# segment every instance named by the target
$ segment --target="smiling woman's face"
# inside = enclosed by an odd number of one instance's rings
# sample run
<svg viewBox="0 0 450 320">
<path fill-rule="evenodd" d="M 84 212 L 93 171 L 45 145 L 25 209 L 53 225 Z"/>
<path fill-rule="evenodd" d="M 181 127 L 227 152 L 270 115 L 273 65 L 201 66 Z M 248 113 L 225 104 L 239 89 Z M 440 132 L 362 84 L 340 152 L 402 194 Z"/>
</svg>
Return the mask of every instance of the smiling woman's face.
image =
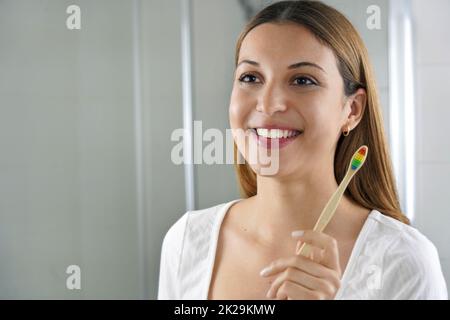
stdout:
<svg viewBox="0 0 450 320">
<path fill-rule="evenodd" d="M 318 168 L 323 169 L 332 165 L 336 143 L 346 125 L 350 107 L 346 102 L 343 86 L 343 80 L 339 72 L 336 60 L 332 50 L 320 43 L 308 29 L 294 23 L 284 24 L 264 23 L 251 30 L 244 39 L 240 49 L 238 63 L 235 73 L 229 111 L 231 128 L 244 130 L 248 138 L 260 143 L 250 143 L 250 149 L 246 153 L 244 137 L 235 135 L 235 141 L 239 150 L 248 162 L 250 153 L 256 154 L 258 148 L 268 148 L 266 144 L 278 136 L 279 148 L 279 168 L 277 176 L 296 175 L 300 176 Z M 256 172 L 260 173 L 260 165 L 250 164 Z"/>
</svg>

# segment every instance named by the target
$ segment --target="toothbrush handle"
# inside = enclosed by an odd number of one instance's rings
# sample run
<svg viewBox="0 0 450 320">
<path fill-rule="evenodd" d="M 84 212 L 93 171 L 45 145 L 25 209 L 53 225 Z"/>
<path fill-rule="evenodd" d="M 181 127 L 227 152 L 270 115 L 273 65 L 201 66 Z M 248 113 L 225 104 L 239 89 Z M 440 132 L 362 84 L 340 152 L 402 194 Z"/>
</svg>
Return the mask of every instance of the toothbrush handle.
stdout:
<svg viewBox="0 0 450 320">
<path fill-rule="evenodd" d="M 323 210 L 313 230 L 316 231 L 322 232 L 325 228 L 331 219 L 349 183 L 355 172 L 349 170 L 339 186 L 332 196 Z M 308 244 L 304 243 L 300 246 L 300 242 L 297 243 L 296 253 L 307 257 L 310 256 L 311 248 Z"/>
</svg>

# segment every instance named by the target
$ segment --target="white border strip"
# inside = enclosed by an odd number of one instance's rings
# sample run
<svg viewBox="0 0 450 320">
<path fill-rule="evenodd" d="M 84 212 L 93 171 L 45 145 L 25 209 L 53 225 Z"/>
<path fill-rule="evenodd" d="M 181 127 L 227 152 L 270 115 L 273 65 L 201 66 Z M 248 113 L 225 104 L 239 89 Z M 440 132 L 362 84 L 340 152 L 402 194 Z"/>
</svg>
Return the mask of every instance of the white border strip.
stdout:
<svg viewBox="0 0 450 320">
<path fill-rule="evenodd" d="M 183 147 L 184 163 L 185 183 L 186 205 L 186 211 L 195 210 L 194 176 L 193 147 L 193 132 L 192 97 L 192 75 L 191 66 L 192 62 L 191 57 L 191 0 L 181 0 L 181 31 L 182 77 L 183 109 L 183 126 L 184 130 Z"/>
<path fill-rule="evenodd" d="M 133 76 L 133 102 L 135 133 L 135 164 L 136 168 L 137 212 L 138 254 L 138 272 L 139 290 L 141 299 L 148 299 L 148 279 L 145 270 L 148 270 L 147 265 L 148 262 L 146 240 L 146 233 L 144 196 L 144 176 L 143 153 L 143 126 L 142 122 L 143 116 L 142 95 L 140 42 L 141 29 L 140 24 L 140 12 L 141 4 L 140 0 L 133 0 L 132 6 L 133 12 Z"/>
<path fill-rule="evenodd" d="M 389 8 L 389 66 L 390 120 L 390 141 L 394 170 L 398 188 L 402 209 L 412 222 L 415 214 L 415 121 L 414 76 L 413 43 L 411 9 L 411 0 L 391 0 Z"/>
</svg>

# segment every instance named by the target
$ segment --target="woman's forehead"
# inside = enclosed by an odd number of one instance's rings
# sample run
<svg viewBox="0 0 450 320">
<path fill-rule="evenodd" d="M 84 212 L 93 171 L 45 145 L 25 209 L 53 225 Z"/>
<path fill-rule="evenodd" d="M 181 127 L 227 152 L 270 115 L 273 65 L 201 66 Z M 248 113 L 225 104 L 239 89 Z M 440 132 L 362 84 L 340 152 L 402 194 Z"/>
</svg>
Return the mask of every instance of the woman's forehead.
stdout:
<svg viewBox="0 0 450 320">
<path fill-rule="evenodd" d="M 306 28 L 300 25 L 292 23 L 285 24 L 265 23 L 254 28 L 247 34 L 242 43 L 239 54 L 239 61 L 246 59 L 256 61 L 262 65 L 269 63 L 286 64 L 291 64 L 303 61 L 307 61 L 315 63 L 322 66 L 326 70 L 330 70 L 336 68 L 336 62 L 335 57 L 331 49 L 324 45 Z"/>
</svg>

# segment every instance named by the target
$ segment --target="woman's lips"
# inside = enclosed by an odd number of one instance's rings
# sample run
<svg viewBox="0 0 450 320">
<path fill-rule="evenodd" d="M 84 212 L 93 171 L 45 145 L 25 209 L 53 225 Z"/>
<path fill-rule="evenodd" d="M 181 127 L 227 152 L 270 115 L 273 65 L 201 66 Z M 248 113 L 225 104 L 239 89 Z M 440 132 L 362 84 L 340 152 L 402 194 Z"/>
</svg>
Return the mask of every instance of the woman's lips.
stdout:
<svg viewBox="0 0 450 320">
<path fill-rule="evenodd" d="M 255 129 L 251 129 L 251 134 L 256 140 L 259 146 L 261 146 L 267 149 L 277 148 L 280 149 L 287 146 L 288 145 L 294 141 L 303 134 L 303 131 L 299 131 L 299 134 L 291 137 L 281 138 L 271 138 L 258 135 Z"/>
</svg>

